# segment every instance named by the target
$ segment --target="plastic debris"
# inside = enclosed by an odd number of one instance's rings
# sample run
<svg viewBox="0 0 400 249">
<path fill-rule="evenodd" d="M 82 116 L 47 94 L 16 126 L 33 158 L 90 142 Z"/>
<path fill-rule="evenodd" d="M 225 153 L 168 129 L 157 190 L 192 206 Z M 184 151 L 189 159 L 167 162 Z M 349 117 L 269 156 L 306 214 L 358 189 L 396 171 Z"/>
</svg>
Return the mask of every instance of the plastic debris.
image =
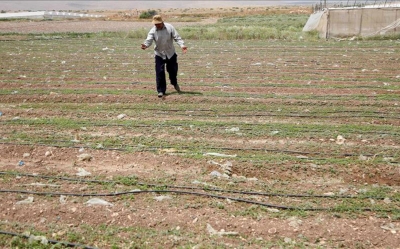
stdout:
<svg viewBox="0 0 400 249">
<path fill-rule="evenodd" d="M 272 131 L 271 130 L 270 135 L 275 135 L 279 133 L 279 131 L 275 130 L 276 131 Z"/>
<path fill-rule="evenodd" d="M 277 213 L 281 211 L 280 210 L 275 208 L 266 208 L 266 210 L 273 213 Z"/>
<path fill-rule="evenodd" d="M 212 160 L 208 162 L 208 163 L 220 166 L 220 167 L 227 176 L 231 176 L 232 174 L 232 166 L 233 166 L 232 162 L 228 161 L 227 161 L 223 164 L 221 164 L 215 161 Z"/>
<path fill-rule="evenodd" d="M 30 186 L 45 187 L 55 187 L 57 188 L 61 186 L 62 185 L 50 184 L 45 184 L 36 182 L 36 183 L 25 184 L 21 186 Z"/>
<path fill-rule="evenodd" d="M 97 205 L 109 206 L 113 206 L 113 204 L 102 199 L 98 198 L 92 198 L 85 203 L 88 204 L 88 206 Z"/>
<path fill-rule="evenodd" d="M 24 204 L 28 204 L 33 203 L 34 199 L 34 197 L 28 197 L 27 199 L 16 202 L 17 205 Z"/>
<path fill-rule="evenodd" d="M 209 184 L 205 182 L 201 182 L 197 180 L 195 180 L 191 183 L 197 185 L 203 185 L 208 187 L 217 188 L 216 186 Z"/>
<path fill-rule="evenodd" d="M 39 241 L 41 244 L 46 245 L 48 244 L 48 241 L 46 237 L 44 236 L 40 236 L 30 235 L 28 239 L 29 244 L 30 243 L 33 243 L 35 241 Z"/>
<path fill-rule="evenodd" d="M 207 223 L 207 230 L 209 233 L 209 234 L 213 236 L 213 235 L 222 236 L 237 236 L 238 234 L 238 232 L 225 232 L 224 228 L 219 231 L 215 230 L 211 225 Z"/>
<path fill-rule="evenodd" d="M 258 181 L 258 178 L 254 177 L 250 177 L 252 178 L 247 178 L 247 181 Z"/>
<path fill-rule="evenodd" d="M 128 115 L 124 114 L 121 114 L 117 116 L 118 119 L 122 119 L 126 117 Z"/>
<path fill-rule="evenodd" d="M 158 201 L 170 200 L 173 198 L 169 196 L 158 196 L 153 198 Z"/>
<path fill-rule="evenodd" d="M 343 136 L 339 135 L 338 135 L 336 139 L 336 144 L 340 145 L 344 144 L 345 140 L 346 140 Z"/>
<path fill-rule="evenodd" d="M 229 129 L 225 129 L 225 131 L 230 132 L 236 132 L 240 131 L 240 128 L 238 127 L 233 127 Z"/>
<path fill-rule="evenodd" d="M 59 200 L 61 204 L 65 204 L 66 202 L 66 198 L 68 197 L 64 195 L 60 195 L 60 196 Z"/>
<path fill-rule="evenodd" d="M 25 165 L 24 161 L 20 160 L 18 163 L 18 166 L 22 166 Z"/>
<path fill-rule="evenodd" d="M 398 230 L 399 231 L 400 231 L 400 227 L 396 227 L 393 223 L 389 223 L 389 224 L 382 225 L 381 227 L 382 229 L 390 231 L 392 234 L 396 234 Z"/>
<path fill-rule="evenodd" d="M 86 176 L 91 175 L 91 173 L 82 168 L 78 168 L 78 173 L 75 175 L 80 176 Z"/>
<path fill-rule="evenodd" d="M 96 148 L 99 149 L 104 149 L 104 146 L 101 144 L 97 144 Z"/>
<path fill-rule="evenodd" d="M 236 154 L 234 155 L 230 155 L 218 153 L 209 152 L 211 153 L 206 153 L 202 155 L 207 156 L 211 156 L 226 157 L 234 157 L 238 156 Z"/>
<path fill-rule="evenodd" d="M 289 226 L 298 229 L 301 224 L 302 224 L 302 220 L 301 220 L 296 217 L 291 217 L 287 220 L 289 221 Z"/>
</svg>

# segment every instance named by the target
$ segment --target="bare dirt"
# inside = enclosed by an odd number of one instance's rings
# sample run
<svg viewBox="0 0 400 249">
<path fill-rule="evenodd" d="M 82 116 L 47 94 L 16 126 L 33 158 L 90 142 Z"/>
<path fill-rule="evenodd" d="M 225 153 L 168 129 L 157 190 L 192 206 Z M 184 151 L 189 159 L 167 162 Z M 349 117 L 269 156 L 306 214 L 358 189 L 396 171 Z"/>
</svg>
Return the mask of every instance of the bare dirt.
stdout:
<svg viewBox="0 0 400 249">
<path fill-rule="evenodd" d="M 395 158 L 393 164 L 381 163 L 360 165 L 356 156 L 353 163 L 338 167 L 334 174 L 330 173 L 336 165 L 320 165 L 314 162 L 297 162 L 282 158 L 280 165 L 262 162 L 263 168 L 252 160 L 209 156 L 185 156 L 184 149 L 159 148 L 149 151 L 129 151 L 110 149 L 81 149 L 79 143 L 74 146 L 59 146 L 5 142 L 0 144 L 1 196 L 1 230 L 13 230 L 19 233 L 29 230 L 40 231 L 49 239 L 76 242 L 100 248 L 111 248 L 113 243 L 120 248 L 337 248 L 400 248 L 400 225 L 398 212 L 379 212 L 371 210 L 345 212 L 286 210 L 285 207 L 295 207 L 306 202 L 300 197 L 287 198 L 270 196 L 237 194 L 214 191 L 210 193 L 229 198 L 201 196 L 192 193 L 146 192 L 114 196 L 99 196 L 113 206 L 91 205 L 85 204 L 91 197 L 78 194 L 123 192 L 138 188 L 145 190 L 174 190 L 207 194 L 211 192 L 202 190 L 204 183 L 221 188 L 263 192 L 279 189 L 293 193 L 309 193 L 313 191 L 319 194 L 336 193 L 347 188 L 346 195 L 358 195 L 361 188 L 376 185 L 389 187 L 393 193 L 399 192 L 400 171 Z M 258 102 L 250 99 L 193 97 L 189 94 L 171 94 L 162 102 L 154 96 L 109 95 L 103 96 L 91 93 L 78 95 L 30 95 L 6 94 L 1 96 L 0 109 L 4 114 L 0 117 L 2 138 L 10 135 L 10 130 L 23 128 L 26 133 L 41 132 L 27 125 L 15 126 L 8 122 L 14 117 L 53 117 L 62 116 L 75 118 L 81 114 L 66 110 L 34 108 L 25 112 L 12 107 L 24 103 L 36 104 L 49 103 L 85 103 L 92 104 L 131 103 L 146 101 L 158 111 L 162 110 L 163 103 L 197 103 L 200 107 Z M 318 144 L 336 144 L 336 135 L 332 135 L 332 141 L 317 138 L 279 139 L 272 137 L 251 138 L 215 136 L 194 132 L 191 136 L 160 133 L 148 135 L 145 131 L 119 130 L 115 127 L 99 127 L 89 131 L 93 134 L 110 137 L 123 135 L 129 138 L 140 136 L 169 140 L 192 141 L 194 136 L 205 136 L 210 142 L 221 143 L 230 148 L 265 148 L 265 144 L 270 145 L 275 149 L 295 150 L 302 147 L 304 143 Z M 0 22 L 0 30 L 11 32 L 72 32 L 123 31 L 141 27 L 149 27 L 148 23 L 119 21 L 73 21 L 25 22 Z M 220 90 L 234 93 L 290 95 L 303 94 L 326 96 L 326 100 L 310 100 L 305 103 L 295 99 L 262 99 L 266 105 L 304 105 L 303 110 L 308 108 L 307 103 L 313 106 L 334 105 L 338 103 L 329 100 L 329 96 L 360 94 L 370 97 L 380 93 L 376 89 L 362 88 L 337 89 L 276 87 L 247 87 L 243 85 L 232 90 Z M 379 146 L 398 151 L 398 138 L 347 141 L 348 147 L 334 155 L 359 153 L 359 148 L 365 146 L 374 147 Z M 58 178 L 63 176 L 76 179 L 97 179 L 110 181 L 129 176 L 148 187 L 141 185 L 128 186 L 122 183 L 116 183 L 106 187 L 102 184 L 74 181 Z M 234 163 L 228 179 L 210 176 L 211 171 L 222 169 L 215 162 L 223 164 L 229 161 Z M 180 118 L 175 116 L 159 115 L 150 112 L 149 116 L 139 112 L 137 119 L 163 121 Z M 322 199 L 306 204 L 317 207 L 330 207 L 339 203 L 346 204 L 346 200 Z M 368 203 L 382 203 L 392 209 L 399 210 L 398 200 L 389 201 L 368 199 Z M 53 85 L 52 91 L 63 89 L 87 89 L 83 84 Z M 185 87 L 192 92 L 215 91 L 215 86 L 193 86 L 189 84 Z M 381 119 L 377 118 L 371 122 L 399 126 L 398 113 L 395 118 Z M 0 83 L 2 90 L 13 90 L 21 83 L 4 81 Z M 127 87 L 123 85 L 103 83 L 91 87 L 106 89 Z M 342 104 L 348 107 L 364 106 L 369 102 L 353 100 Z M 85 120 L 105 119 L 101 113 L 85 113 Z M 381 109 L 385 114 L 385 105 L 392 115 L 397 110 L 389 99 Z M 19 190 L 49 193 L 45 195 L 8 192 L 3 190 Z M 351 117 L 342 117 L 331 121 L 339 125 L 350 121 Z M 254 118 L 259 122 L 274 123 L 274 117 Z M 81 135 L 70 128 L 71 139 L 79 140 Z M 81 168 L 92 174 L 86 177 L 76 176 Z M 34 197 L 33 203 L 27 204 L 16 203 L 29 197 Z M 132 86 L 137 90 L 148 91 L 149 85 Z M 90 154 L 90 160 L 80 160 L 78 156 L 84 153 Z M 251 200 L 254 204 L 228 199 L 241 198 Z M 393 80 L 392 84 L 399 84 L 395 74 L 387 76 Z M 284 122 L 298 122 L 297 117 L 287 118 Z M 161 201 L 155 200 L 158 195 L 171 197 Z M 181 189 L 176 186 L 189 186 L 199 189 Z M 399 63 L 388 61 L 387 69 Z M 7 62 L 1 61 L 1 68 L 7 69 Z M 60 193 L 66 196 L 65 202 L 59 200 Z M 172 186 L 168 187 L 155 187 L 150 184 Z M 323 151 L 325 145 L 316 154 L 333 151 Z M 39 176 L 57 177 L 50 180 Z M 204 79 L 204 84 L 213 84 Z M 76 192 L 76 197 L 67 195 Z M 223 232 L 234 232 L 224 236 Z M 11 244 L 3 244 L 5 249 Z M 115 239 L 111 244 L 110 237 Z"/>
<path fill-rule="evenodd" d="M 147 244 L 154 248 L 164 247 L 173 248 L 186 245 L 196 245 L 201 248 L 211 248 L 213 243 L 226 247 L 257 248 L 269 241 L 271 246 L 275 247 L 280 244 L 288 246 L 302 245 L 308 247 L 337 247 L 356 248 L 362 244 L 362 248 L 397 248 L 399 240 L 399 224 L 388 217 L 379 217 L 373 212 L 364 212 L 353 217 L 343 216 L 328 212 L 311 212 L 304 217 L 282 210 L 283 215 L 273 215 L 276 209 L 261 212 L 255 205 L 184 194 L 163 193 L 155 194 L 147 193 L 133 194 L 134 198 L 114 197 L 99 197 L 110 202 L 114 206 L 89 206 L 84 203 L 90 197 L 78 197 L 84 193 L 113 193 L 133 190 L 117 185 L 106 191 L 100 187 L 77 182 L 59 181 L 55 180 L 50 182 L 40 178 L 21 176 L 2 177 L 2 189 L 23 189 L 27 191 L 39 192 L 74 193 L 79 196 L 66 196 L 66 204 L 61 203 L 58 194 L 53 196 L 40 196 L 29 194 L 2 193 L 1 203 L 3 227 L 9 224 L 31 224 L 36 230 L 45 232 L 54 231 L 48 238 L 54 239 L 61 238 L 71 230 L 78 233 L 82 225 L 97 227 L 103 225 L 122 228 L 131 227 L 160 231 L 176 231 L 179 235 L 161 235 L 159 240 L 148 238 L 146 242 L 134 238 L 139 232 L 119 232 L 118 236 L 141 248 Z M 94 158 L 87 162 L 78 160 L 78 149 L 35 146 L 7 145 L 2 144 L 0 148 L 2 157 L 0 162 L 2 171 L 60 177 L 65 176 L 78 179 L 79 168 L 83 168 L 92 174 L 88 179 L 99 178 L 110 181 L 121 176 L 133 176 L 141 182 L 152 183 L 165 177 L 170 179 L 169 185 L 198 187 L 187 182 L 199 179 L 212 184 L 216 180 L 207 174 L 218 168 L 209 164 L 206 160 L 187 159 L 165 153 L 124 153 L 113 151 L 85 150 Z M 248 168 L 241 168 L 233 173 L 256 178 L 268 185 L 276 179 L 290 181 L 294 178 L 286 171 L 278 171 L 271 175 Z M 328 189 L 343 187 L 354 180 L 340 174 L 337 179 L 330 179 L 331 183 L 320 181 L 320 187 L 330 185 Z M 215 229 L 233 232 L 239 234 L 234 236 L 220 236 L 211 234 L 207 229 L 207 223 Z M 252 191 L 259 188 L 258 184 L 244 181 L 234 187 L 247 191 Z M 281 205 L 278 199 L 253 196 L 251 200 L 274 205 Z M 108 243 L 89 238 L 91 245 L 101 248 L 109 248 Z M 308 179 L 309 183 L 318 181 L 316 176 L 299 174 L 296 178 Z M 289 185 L 289 189 L 302 191 L 305 187 L 315 188 L 314 184 L 304 184 L 299 187 Z M 15 204 L 31 196 L 35 197 L 32 204 Z M 171 200 L 156 201 L 155 196 L 170 196 Z M 399 181 L 398 177 L 389 181 L 396 185 Z M 18 166 L 18 159 L 24 160 L 24 166 Z M 183 190 L 191 192 L 206 193 L 201 190 Z M 215 193 L 224 196 L 235 196 L 231 194 Z M 50 185 L 35 186 L 36 182 Z M 30 153 L 28 157 L 24 158 L 24 153 Z M 380 181 L 376 177 L 372 181 Z M 121 248 L 129 248 L 126 244 Z M 49 157 L 46 152 L 52 152 Z"/>
</svg>

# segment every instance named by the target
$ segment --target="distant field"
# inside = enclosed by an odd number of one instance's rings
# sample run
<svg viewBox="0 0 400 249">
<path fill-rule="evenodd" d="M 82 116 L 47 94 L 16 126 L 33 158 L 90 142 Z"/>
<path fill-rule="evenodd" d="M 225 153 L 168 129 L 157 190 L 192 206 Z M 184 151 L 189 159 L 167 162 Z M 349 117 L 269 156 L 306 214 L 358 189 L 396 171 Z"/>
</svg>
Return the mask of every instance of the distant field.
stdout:
<svg viewBox="0 0 400 249">
<path fill-rule="evenodd" d="M 188 54 L 178 53 L 179 67 L 179 81 L 183 92 L 179 94 L 169 85 L 166 99 L 158 99 L 155 92 L 154 63 L 151 50 L 141 51 L 140 46 L 147 27 L 131 31 L 73 33 L 2 33 L 0 44 L 0 180 L 2 218 L 0 222 L 0 230 L 44 236 L 49 239 L 102 248 L 281 248 L 394 248 L 400 244 L 400 153 L 400 74 L 398 70 L 400 46 L 398 40 L 366 40 L 321 41 L 300 32 L 305 16 L 279 16 L 224 19 L 204 26 L 182 25 L 179 29 L 189 48 Z M 0 234 L 0 247 L 49 248 L 37 242 L 30 244 L 24 238 Z M 90 206 L 86 202 L 97 194 L 113 206 Z M 33 196 L 33 204 L 15 204 Z M 250 25 L 256 20 L 265 22 L 258 29 Z M 76 175 L 83 170 L 92 174 L 85 177 Z M 248 34 L 238 37 L 239 32 L 253 32 L 254 37 Z M 271 37 L 263 37 L 269 26 Z"/>
</svg>

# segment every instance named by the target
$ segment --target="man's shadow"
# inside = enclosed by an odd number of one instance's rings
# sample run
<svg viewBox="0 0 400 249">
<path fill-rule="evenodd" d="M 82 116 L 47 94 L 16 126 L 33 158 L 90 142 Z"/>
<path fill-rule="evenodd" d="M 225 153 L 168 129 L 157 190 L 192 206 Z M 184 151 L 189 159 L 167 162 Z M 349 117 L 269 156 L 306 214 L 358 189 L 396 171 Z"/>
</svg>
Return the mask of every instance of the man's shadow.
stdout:
<svg viewBox="0 0 400 249">
<path fill-rule="evenodd" d="M 200 92 L 190 91 L 184 91 L 176 92 L 176 91 L 174 92 L 166 93 L 167 97 L 169 95 L 202 95 L 204 94 Z"/>
</svg>

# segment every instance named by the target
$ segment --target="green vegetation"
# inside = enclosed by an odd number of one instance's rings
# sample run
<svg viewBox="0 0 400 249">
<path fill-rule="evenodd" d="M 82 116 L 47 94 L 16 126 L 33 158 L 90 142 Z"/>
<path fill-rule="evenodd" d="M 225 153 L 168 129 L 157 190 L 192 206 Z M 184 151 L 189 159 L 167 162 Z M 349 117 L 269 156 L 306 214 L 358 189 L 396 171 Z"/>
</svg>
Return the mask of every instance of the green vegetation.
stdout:
<svg viewBox="0 0 400 249">
<path fill-rule="evenodd" d="M 315 39 L 316 34 L 308 34 L 304 36 L 302 29 L 307 20 L 308 15 L 257 15 L 253 16 L 233 17 L 222 18 L 217 24 L 202 26 L 183 27 L 180 32 L 183 37 L 187 37 L 187 39 L 201 39 L 234 40 L 263 40 L 268 39 L 297 40 L 307 38 L 310 40 Z"/>
<path fill-rule="evenodd" d="M 148 19 L 152 18 L 155 15 L 157 15 L 157 11 L 153 10 L 149 10 L 142 12 L 139 17 L 141 19 Z"/>
</svg>

